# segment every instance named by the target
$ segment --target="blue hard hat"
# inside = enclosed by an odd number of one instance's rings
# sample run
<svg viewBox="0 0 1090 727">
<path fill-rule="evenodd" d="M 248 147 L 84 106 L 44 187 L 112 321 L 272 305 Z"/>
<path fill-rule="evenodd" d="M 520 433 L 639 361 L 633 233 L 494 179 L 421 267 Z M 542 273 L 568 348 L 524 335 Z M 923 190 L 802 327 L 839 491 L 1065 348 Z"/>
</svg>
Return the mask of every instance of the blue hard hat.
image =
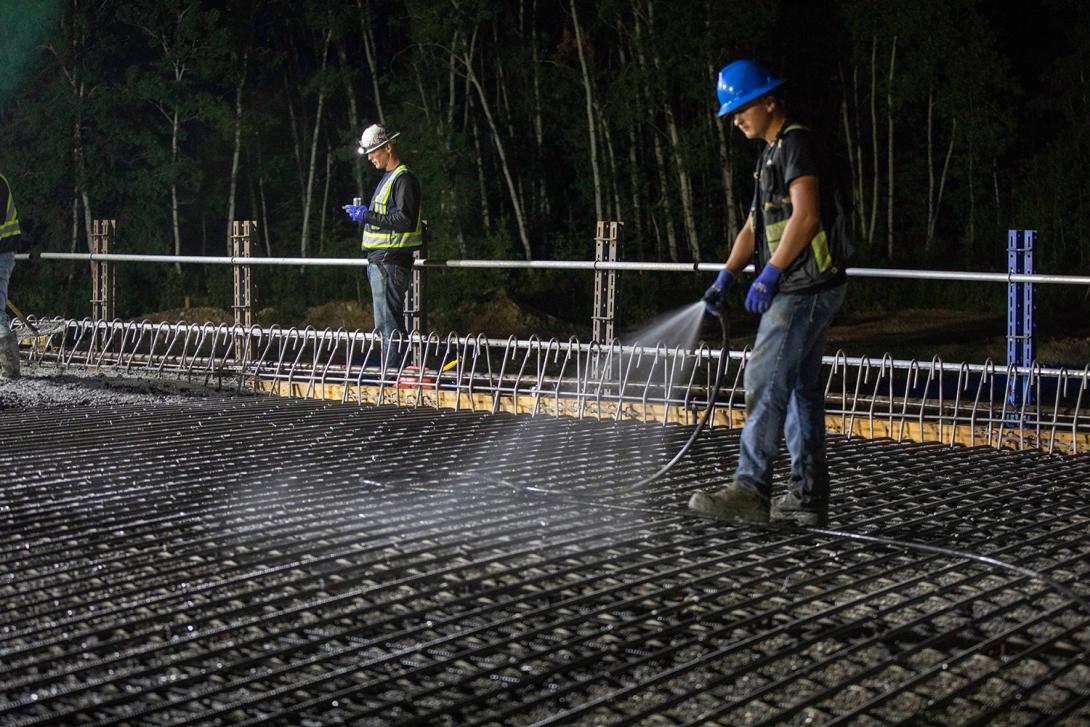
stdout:
<svg viewBox="0 0 1090 727">
<path fill-rule="evenodd" d="M 785 81 L 776 78 L 764 67 L 756 61 L 743 59 L 732 62 L 720 70 L 717 85 L 717 96 L 721 105 L 717 116 L 726 115 L 782 85 Z"/>
</svg>

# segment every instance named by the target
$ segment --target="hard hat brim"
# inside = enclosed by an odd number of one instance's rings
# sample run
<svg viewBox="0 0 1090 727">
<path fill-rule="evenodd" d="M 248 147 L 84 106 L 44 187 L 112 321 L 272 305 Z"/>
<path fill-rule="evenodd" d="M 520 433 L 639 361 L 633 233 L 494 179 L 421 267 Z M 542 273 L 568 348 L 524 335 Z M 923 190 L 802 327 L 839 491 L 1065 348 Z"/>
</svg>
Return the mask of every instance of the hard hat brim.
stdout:
<svg viewBox="0 0 1090 727">
<path fill-rule="evenodd" d="M 374 144 L 369 147 L 365 147 L 361 145 L 357 147 L 357 152 L 362 155 L 368 154 L 375 150 L 380 148 L 391 142 L 399 136 L 401 132 L 397 132 L 387 137 L 387 138 L 380 143 Z"/>
<path fill-rule="evenodd" d="M 780 79 L 775 79 L 753 90 L 746 94 L 721 105 L 717 115 L 722 116 L 732 113 L 741 107 L 783 85 L 784 80 Z"/>
</svg>

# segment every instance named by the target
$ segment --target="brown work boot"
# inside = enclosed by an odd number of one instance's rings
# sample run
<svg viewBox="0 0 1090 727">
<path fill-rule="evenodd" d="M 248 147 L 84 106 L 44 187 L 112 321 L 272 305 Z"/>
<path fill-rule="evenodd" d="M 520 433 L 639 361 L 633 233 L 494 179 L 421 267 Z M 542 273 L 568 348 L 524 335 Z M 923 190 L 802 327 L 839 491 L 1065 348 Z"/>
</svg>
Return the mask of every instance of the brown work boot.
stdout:
<svg viewBox="0 0 1090 727">
<path fill-rule="evenodd" d="M 10 379 L 18 379 L 20 375 L 20 365 L 18 343 L 17 337 L 9 331 L 6 335 L 0 335 L 0 376 Z"/>
<path fill-rule="evenodd" d="M 784 495 L 773 499 L 771 505 L 770 517 L 771 521 L 793 523 L 801 527 L 826 527 L 828 519 L 828 500 L 813 500 L 805 498 L 795 491 L 790 491 Z"/>
<path fill-rule="evenodd" d="M 724 520 L 759 523 L 769 522 L 770 505 L 768 500 L 751 490 L 732 484 L 718 490 L 707 492 L 697 492 L 692 495 L 688 503 L 689 509 L 700 514 Z"/>
</svg>

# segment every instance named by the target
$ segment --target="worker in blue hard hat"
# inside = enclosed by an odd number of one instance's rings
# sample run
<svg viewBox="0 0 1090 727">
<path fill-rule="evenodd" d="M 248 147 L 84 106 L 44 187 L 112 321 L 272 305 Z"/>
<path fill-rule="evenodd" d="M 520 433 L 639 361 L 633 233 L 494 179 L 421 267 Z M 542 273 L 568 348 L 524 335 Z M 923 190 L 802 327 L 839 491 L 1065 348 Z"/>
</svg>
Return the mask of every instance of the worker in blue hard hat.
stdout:
<svg viewBox="0 0 1090 727">
<path fill-rule="evenodd" d="M 12 379 L 18 378 L 20 374 L 19 352 L 17 338 L 9 326 L 9 320 L 6 312 L 9 282 L 15 264 L 14 253 L 22 251 L 23 238 L 13 195 L 8 181 L 4 175 L 0 173 L 0 243 L 0 377 Z"/>
<path fill-rule="evenodd" d="M 353 221 L 363 223 L 362 246 L 368 257 L 368 277 L 372 294 L 374 325 L 382 334 L 383 359 L 388 366 L 401 366 L 407 335 L 404 319 L 405 295 L 411 280 L 413 252 L 422 246 L 421 187 L 417 178 L 402 161 L 399 151 L 394 143 L 400 132 L 391 134 L 380 124 L 372 124 L 362 132 L 357 151 L 361 155 L 365 155 L 375 168 L 384 173 L 374 191 L 369 206 L 356 203 L 343 207 Z"/>
<path fill-rule="evenodd" d="M 760 316 L 758 333 L 744 372 L 746 415 L 733 482 L 718 490 L 693 494 L 688 505 L 694 511 L 721 519 L 760 522 L 784 518 L 811 525 L 825 522 L 830 487 L 825 451 L 824 390 L 821 379 L 821 362 L 828 326 L 844 300 L 846 243 L 842 221 L 836 214 L 810 131 L 789 119 L 781 93 L 783 82 L 753 60 L 738 60 L 720 70 L 717 89 L 720 116 L 731 115 L 734 124 L 747 138 L 765 142 L 755 170 L 756 187 L 749 217 L 736 238 L 726 263 L 703 298 L 708 312 L 721 315 L 725 292 L 751 260 L 758 274 L 745 296 L 745 309 Z M 781 437 L 785 437 L 791 461 L 788 493 L 771 502 L 773 462 L 779 452 Z"/>
</svg>

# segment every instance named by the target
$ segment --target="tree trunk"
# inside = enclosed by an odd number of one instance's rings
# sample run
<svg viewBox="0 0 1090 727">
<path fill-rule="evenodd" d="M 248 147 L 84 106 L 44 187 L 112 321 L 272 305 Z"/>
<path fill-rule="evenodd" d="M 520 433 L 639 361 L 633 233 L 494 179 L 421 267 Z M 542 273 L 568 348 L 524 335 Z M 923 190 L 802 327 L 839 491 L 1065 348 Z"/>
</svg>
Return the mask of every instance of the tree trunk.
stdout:
<svg viewBox="0 0 1090 727">
<path fill-rule="evenodd" d="M 870 99 L 872 152 L 873 158 L 873 170 L 872 193 L 870 217 L 867 227 L 867 241 L 870 246 L 874 243 L 879 193 L 879 159 L 880 153 L 878 145 L 878 122 L 876 108 L 877 87 L 876 80 L 876 63 L 877 41 L 876 36 L 872 36 L 871 77 Z"/>
<path fill-rule="evenodd" d="M 928 212 L 925 243 L 925 250 L 932 253 L 937 223 L 937 215 L 943 197 L 945 184 L 956 137 L 957 119 L 953 119 L 950 137 L 936 191 L 933 155 L 934 140 L 933 127 L 933 92 L 929 91 L 928 102 L 927 145 L 928 187 Z"/>
<path fill-rule="evenodd" d="M 445 156 L 444 165 L 451 165 L 454 130 L 454 117 L 457 99 L 457 80 L 456 65 L 453 57 L 450 57 L 448 67 L 448 105 L 445 120 L 445 128 L 443 132 Z M 461 199 L 453 187 L 448 187 L 443 189 L 441 193 L 449 203 L 449 219 L 454 220 L 459 253 L 463 259 L 469 257 L 462 225 L 458 224 Z M 462 37 L 461 31 L 455 31 L 452 40 L 452 50 L 456 51 Z"/>
<path fill-rule="evenodd" d="M 634 126 L 629 126 L 629 139 L 628 160 L 631 191 L 631 219 L 634 224 L 637 259 L 644 260 L 644 234 L 641 198 L 641 180 L 637 155 L 637 134 Z"/>
<path fill-rule="evenodd" d="M 889 72 L 887 86 L 887 257 L 891 262 L 894 257 L 894 233 L 893 229 L 894 187 L 894 150 L 893 139 L 894 135 L 893 98 L 893 86 L 897 38 L 895 34 L 892 39 Z"/>
<path fill-rule="evenodd" d="M 646 106 L 649 110 L 649 121 L 656 162 L 656 170 L 659 186 L 658 201 L 654 206 L 662 210 L 664 226 L 666 231 L 668 254 L 671 261 L 678 262 L 677 242 L 671 214 L 671 205 L 667 204 L 666 198 L 669 191 L 669 187 L 666 172 L 666 162 L 662 147 L 661 137 L 657 130 L 652 104 L 647 102 Z M 633 44 L 638 65 L 645 79 L 648 73 L 648 64 L 642 42 L 642 27 L 640 19 L 640 13 L 636 12 L 634 18 L 634 40 Z M 656 230 L 656 255 L 661 259 L 661 232 L 657 222 L 652 215 L 652 221 Z M 642 97 L 648 101 L 654 97 L 650 88 L 643 88 Z"/>
<path fill-rule="evenodd" d="M 294 155 L 296 165 L 299 189 L 302 203 L 305 204 L 305 178 L 303 168 L 302 145 L 302 134 L 299 127 L 291 96 L 291 87 L 286 72 L 284 76 L 285 88 L 285 98 L 288 111 Z"/>
<path fill-rule="evenodd" d="M 666 232 L 668 254 L 671 262 L 679 262 L 676 233 L 674 227 L 671 212 L 671 205 L 667 204 L 668 186 L 668 181 L 665 170 L 666 162 L 660 137 L 657 133 L 652 131 L 659 183 L 659 202 L 655 205 L 662 210 L 664 224 Z"/>
<path fill-rule="evenodd" d="M 696 231 L 691 180 L 682 151 L 675 115 L 668 96 L 664 95 L 662 102 L 673 161 L 678 183 L 678 189 L 681 200 L 682 213 L 687 245 L 694 261 L 700 261 L 699 243 Z M 656 71 L 661 72 L 661 62 L 656 42 L 650 45 L 652 62 Z M 650 27 L 655 28 L 653 0 L 647 0 L 647 16 Z"/>
<path fill-rule="evenodd" d="M 412 64 L 414 75 L 421 100 L 421 107 L 424 113 L 425 125 L 431 126 L 431 115 L 429 99 L 429 95 L 426 91 L 423 84 L 423 79 L 419 69 L 419 63 L 413 62 Z"/>
<path fill-rule="evenodd" d="M 575 0 L 571 0 L 570 6 L 575 33 L 575 42 L 581 67 L 585 97 L 585 107 L 588 129 L 591 168 L 594 190 L 596 220 L 604 220 L 602 199 L 601 180 L 599 169 L 594 114 L 593 90 L 583 47 L 583 38 L 575 4 Z"/>
<path fill-rule="evenodd" d="M 523 213 L 523 209 L 510 168 L 502 138 L 491 110 L 486 96 L 473 68 L 471 56 L 467 55 L 463 60 L 466 70 L 468 80 L 476 90 L 482 109 L 490 128 L 503 173 L 511 199 L 520 238 L 527 260 L 532 260 L 532 251 Z"/>
<path fill-rule="evenodd" d="M 226 243 L 227 256 L 232 254 L 231 242 L 232 228 L 235 218 L 238 175 L 240 164 L 243 108 L 242 97 L 247 71 L 248 54 L 243 56 L 243 69 L 236 89 L 235 108 L 235 121 L 232 162 L 231 166 L 228 201 Z"/>
<path fill-rule="evenodd" d="M 171 194 L 171 213 L 174 247 L 174 252 L 176 256 L 181 254 L 181 246 L 177 188 L 177 182 L 172 173 L 172 179 L 170 188 Z M 180 124 L 179 113 L 176 108 L 172 118 L 171 151 L 171 160 L 173 169 L 177 170 L 178 148 L 178 139 Z M 175 261 L 176 273 L 181 274 L 181 264 Z"/>
<path fill-rule="evenodd" d="M 598 121 L 598 127 L 603 139 L 607 154 L 606 154 L 609 164 L 610 191 L 612 195 L 613 210 L 607 212 L 607 220 L 623 221 L 623 217 L 617 181 L 618 176 L 616 159 L 608 122 L 603 111 L 600 106 L 596 106 Z"/>
<path fill-rule="evenodd" d="M 516 137 L 508 90 L 509 85 L 506 79 L 503 62 L 503 55 L 497 51 L 494 65 L 496 85 L 497 112 L 506 127 L 507 138 L 512 139 Z M 493 21 L 494 46 L 498 51 L 500 47 L 500 42 L 498 34 L 498 22 Z"/>
<path fill-rule="evenodd" d="M 634 242 L 636 246 L 636 259 L 644 260 L 644 249 L 643 206 L 641 202 L 641 179 L 637 153 L 637 137 L 636 126 L 630 119 L 627 123 L 628 139 L 628 168 L 631 202 L 631 209 L 628 222 L 632 223 L 634 234 Z M 624 46 L 618 43 L 618 53 L 622 68 L 626 67 L 628 63 Z M 638 86 L 634 91 L 632 102 L 634 108 L 641 108 L 639 91 Z M 632 236 L 627 238 L 632 241 Z"/>
<path fill-rule="evenodd" d="M 376 60 L 376 50 L 369 9 L 364 0 L 357 0 L 362 39 L 370 76 L 372 83 L 375 104 L 380 124 L 384 127 L 386 123 L 382 105 L 380 89 L 378 83 L 378 76 Z"/>
<path fill-rule="evenodd" d="M 268 223 L 268 206 L 265 192 L 264 177 L 259 175 L 258 181 L 262 218 L 262 228 L 264 232 L 263 236 L 265 241 L 266 253 L 266 257 L 272 257 L 270 230 Z"/>
<path fill-rule="evenodd" d="M 308 254 L 309 242 L 309 225 L 311 214 L 313 186 L 317 159 L 318 145 L 325 98 L 325 91 L 323 87 L 318 93 L 317 105 L 313 135 L 311 142 L 311 147 L 304 201 L 302 225 L 300 239 L 300 255 L 305 258 Z M 333 30 L 327 30 L 323 46 L 321 72 L 325 70 L 327 63 L 328 50 Z"/>
<path fill-rule="evenodd" d="M 537 0 L 533 0 L 531 7 L 531 21 L 529 42 L 531 48 L 532 78 L 533 82 L 532 105 L 533 123 L 536 147 L 536 159 L 540 173 L 535 175 L 536 183 L 536 198 L 535 207 L 539 216 L 543 217 L 549 214 L 549 205 L 542 161 L 544 154 L 544 142 L 543 119 L 541 95 L 541 66 L 536 35 Z"/>
<path fill-rule="evenodd" d="M 85 235 L 89 247 L 93 228 L 93 218 L 87 190 L 87 178 L 85 154 L 82 139 L 82 118 L 80 112 L 74 125 L 73 150 L 76 169 L 76 193 L 82 201 L 83 206 Z M 84 95 L 84 87 L 80 83 L 79 96 L 81 108 Z M 77 245 L 77 240 L 73 238 L 73 245 Z"/>
<path fill-rule="evenodd" d="M 858 191 L 855 207 L 857 214 L 858 226 L 857 230 L 859 239 L 863 239 L 867 230 L 865 195 L 865 184 L 863 146 L 862 136 L 861 105 L 859 99 L 859 66 L 855 65 L 853 69 L 853 94 L 855 119 L 856 161 L 855 179 L 858 185 Z"/>
<path fill-rule="evenodd" d="M 677 126 L 672 108 L 668 104 L 664 107 L 667 123 L 667 128 L 674 160 L 682 206 L 683 219 L 689 251 L 694 261 L 700 261 L 699 243 L 696 229 L 691 178 L 688 172 L 680 143 Z"/>
<path fill-rule="evenodd" d="M 72 221 L 70 243 L 70 247 L 69 251 L 74 254 L 77 250 L 78 244 L 79 218 L 79 188 L 75 186 L 72 201 Z"/>
<path fill-rule="evenodd" d="M 969 211 L 968 230 L 968 247 L 971 252 L 975 246 L 975 199 L 974 176 L 974 152 L 973 135 L 969 133 L 968 176 Z M 969 118 L 975 118 L 972 92 L 970 89 L 969 96 Z"/>
<path fill-rule="evenodd" d="M 320 220 L 319 247 L 319 253 L 324 255 L 325 251 L 327 213 L 329 209 L 329 202 L 330 188 L 332 176 L 332 167 L 333 157 L 332 150 L 327 144 L 327 149 L 325 171 L 325 178 L 323 187 L 323 199 L 321 207 Z"/>
<path fill-rule="evenodd" d="M 933 113 L 934 107 L 933 88 L 929 87 L 928 93 L 927 110 L 926 139 L 928 180 L 928 192 L 927 199 L 928 205 L 925 247 L 925 251 L 930 252 L 933 239 L 933 222 L 935 215 L 935 178 L 933 156 L 934 141 L 933 136 Z"/>
<path fill-rule="evenodd" d="M 841 113 L 846 145 L 848 156 L 848 167 L 850 175 L 850 181 L 853 207 L 857 210 L 862 205 L 857 187 L 858 180 L 856 172 L 855 143 L 851 128 L 848 104 L 847 88 L 843 71 L 843 67 L 840 67 L 841 86 L 845 89 L 841 104 Z M 857 222 L 857 216 L 853 214 L 851 220 L 853 237 L 857 235 L 859 228 Z"/>
<path fill-rule="evenodd" d="M 483 155 L 480 143 L 478 125 L 475 119 L 471 124 L 473 139 L 476 153 L 476 157 L 481 208 L 482 222 L 486 230 L 490 230 L 492 225 Z"/>
<path fill-rule="evenodd" d="M 740 229 L 737 212 L 733 182 L 733 167 L 727 133 L 722 117 L 717 116 L 713 121 L 716 132 L 720 164 L 721 177 L 723 185 L 726 241 L 728 248 L 732 245 Z"/>
<path fill-rule="evenodd" d="M 362 124 L 360 118 L 358 101 L 352 80 L 354 74 L 346 72 L 343 74 L 348 104 L 348 111 L 350 127 L 353 133 L 362 133 Z M 356 184 L 356 196 L 362 198 L 364 194 L 364 175 L 361 161 L 363 156 L 356 154 L 352 162 L 354 180 Z M 336 45 L 341 68 L 346 71 L 351 68 L 343 41 L 337 40 Z"/>
</svg>

